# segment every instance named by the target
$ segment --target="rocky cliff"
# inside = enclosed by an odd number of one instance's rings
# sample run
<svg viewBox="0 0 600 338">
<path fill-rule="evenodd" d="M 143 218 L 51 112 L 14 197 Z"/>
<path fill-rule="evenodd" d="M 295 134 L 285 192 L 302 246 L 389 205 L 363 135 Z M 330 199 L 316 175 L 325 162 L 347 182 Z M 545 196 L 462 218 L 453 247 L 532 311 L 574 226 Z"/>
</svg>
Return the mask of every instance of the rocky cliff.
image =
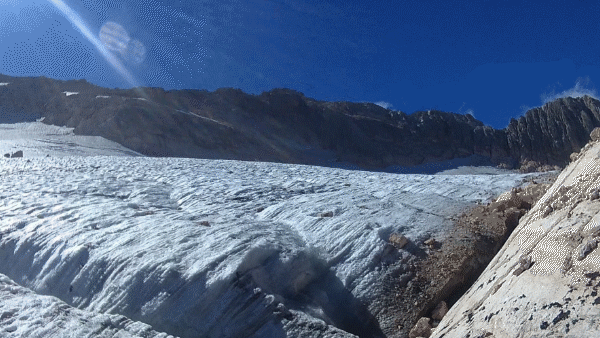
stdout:
<svg viewBox="0 0 600 338">
<path fill-rule="evenodd" d="M 382 169 L 392 165 L 409 166 L 481 154 L 498 166 L 531 171 L 565 165 L 571 153 L 578 151 L 587 141 L 590 130 L 600 125 L 600 102 L 590 97 L 560 99 L 529 111 L 500 131 L 485 125 L 471 116 L 437 111 L 423 111 L 410 114 L 389 110 L 369 103 L 333 102 L 316 101 L 292 90 L 276 89 L 257 95 L 246 94 L 239 90 L 226 88 L 211 92 L 199 90 L 179 90 L 167 91 L 159 88 L 111 89 L 98 87 L 84 81 L 60 81 L 42 77 L 22 78 L 0 75 L 0 114 L 7 123 L 44 117 L 44 123 L 72 127 L 76 134 L 102 136 L 146 155 L 253 160 L 324 165 L 344 162 L 370 169 Z"/>
<path fill-rule="evenodd" d="M 555 100 L 546 104 L 541 107 L 530 110 L 523 116 L 516 120 L 512 119 L 505 131 L 511 157 L 518 160 L 522 166 L 531 166 L 536 163 L 563 166 L 568 163 L 570 154 L 578 151 L 590 140 L 589 135 L 594 128 L 600 126 L 600 118 L 599 101 L 588 96 L 576 99 L 568 97 Z"/>
</svg>

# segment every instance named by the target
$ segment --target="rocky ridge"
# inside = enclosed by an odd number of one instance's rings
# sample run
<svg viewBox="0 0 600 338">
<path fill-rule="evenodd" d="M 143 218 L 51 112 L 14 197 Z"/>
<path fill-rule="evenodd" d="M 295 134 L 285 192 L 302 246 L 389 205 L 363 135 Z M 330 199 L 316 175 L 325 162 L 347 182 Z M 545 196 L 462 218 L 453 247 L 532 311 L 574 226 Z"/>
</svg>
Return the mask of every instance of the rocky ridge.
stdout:
<svg viewBox="0 0 600 338">
<path fill-rule="evenodd" d="M 23 78 L 0 75 L 0 112 L 7 121 L 29 120 L 43 118 L 44 123 L 74 128 L 75 134 L 101 136 L 145 155 L 252 160 L 334 166 L 339 162 L 364 168 L 382 170 L 391 166 L 409 166 L 477 155 L 485 156 L 494 164 L 504 168 L 519 168 L 524 171 L 555 169 L 568 163 L 570 154 L 579 151 L 593 128 L 600 126 L 600 101 L 589 97 L 559 99 L 529 111 L 523 116 L 510 122 L 507 128 L 500 130 L 487 126 L 470 115 L 463 115 L 432 110 L 410 114 L 386 109 L 370 103 L 332 102 L 316 101 L 290 89 L 276 89 L 257 95 L 248 95 L 237 89 L 225 88 L 211 92 L 200 90 L 164 90 L 160 88 L 109 89 L 96 86 L 83 80 L 61 81 L 43 77 Z"/>
<path fill-rule="evenodd" d="M 525 115 L 516 120 L 512 118 L 505 131 L 511 156 L 520 161 L 522 169 L 529 171 L 540 165 L 557 165 L 562 167 L 569 163 L 571 153 L 580 151 L 590 139 L 589 135 L 599 124 L 600 118 L 599 101 L 588 96 L 576 99 L 570 98 L 561 98 L 545 104 L 541 107 L 529 110 Z"/>
</svg>

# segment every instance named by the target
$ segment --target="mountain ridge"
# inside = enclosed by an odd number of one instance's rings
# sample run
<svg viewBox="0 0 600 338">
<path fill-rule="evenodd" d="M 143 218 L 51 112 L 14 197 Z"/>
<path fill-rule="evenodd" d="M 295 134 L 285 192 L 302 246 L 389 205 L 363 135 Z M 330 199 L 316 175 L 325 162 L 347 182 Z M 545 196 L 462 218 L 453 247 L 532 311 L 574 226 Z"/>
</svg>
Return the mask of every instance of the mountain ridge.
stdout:
<svg viewBox="0 0 600 338">
<path fill-rule="evenodd" d="M 496 166 L 529 172 L 557 169 L 567 164 L 571 153 L 579 151 L 587 142 L 591 129 L 600 126 L 600 101 L 588 96 L 577 98 L 562 98 L 530 110 L 517 119 L 511 119 L 507 127 L 499 130 L 485 125 L 471 115 L 464 115 L 436 110 L 420 111 L 411 114 L 387 109 L 372 103 L 335 102 L 317 101 L 291 89 L 277 88 L 257 95 L 247 94 L 238 89 L 221 88 L 211 92 L 204 90 L 166 90 L 159 88 L 108 89 L 96 86 L 84 80 L 61 81 L 42 77 L 13 77 L 0 75 L 0 112 L 15 119 L 43 119 L 44 123 L 74 128 L 76 134 L 104 137 L 145 155 L 250 160 L 331 166 L 343 162 L 371 170 L 383 170 L 391 166 L 410 166 L 477 155 L 485 156 Z"/>
</svg>

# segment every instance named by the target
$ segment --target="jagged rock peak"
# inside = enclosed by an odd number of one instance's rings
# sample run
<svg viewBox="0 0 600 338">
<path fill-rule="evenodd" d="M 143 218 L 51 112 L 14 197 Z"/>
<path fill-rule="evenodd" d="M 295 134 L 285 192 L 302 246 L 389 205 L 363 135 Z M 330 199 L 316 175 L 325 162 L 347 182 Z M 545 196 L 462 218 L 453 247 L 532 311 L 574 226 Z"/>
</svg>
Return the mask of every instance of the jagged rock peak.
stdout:
<svg viewBox="0 0 600 338">
<path fill-rule="evenodd" d="M 292 89 L 284 88 L 275 88 L 271 90 L 261 93 L 261 96 L 266 95 L 292 95 L 296 96 L 305 97 L 304 93 Z"/>
<path fill-rule="evenodd" d="M 506 129 L 508 143 L 510 150 L 510 154 L 520 162 L 521 166 L 528 162 L 535 162 L 542 164 L 563 166 L 567 164 L 571 153 L 579 151 L 589 140 L 589 134 L 596 127 L 600 126 L 600 101 L 588 96 L 576 98 L 560 98 L 528 111 L 522 116 L 517 119 L 512 119 Z"/>
</svg>

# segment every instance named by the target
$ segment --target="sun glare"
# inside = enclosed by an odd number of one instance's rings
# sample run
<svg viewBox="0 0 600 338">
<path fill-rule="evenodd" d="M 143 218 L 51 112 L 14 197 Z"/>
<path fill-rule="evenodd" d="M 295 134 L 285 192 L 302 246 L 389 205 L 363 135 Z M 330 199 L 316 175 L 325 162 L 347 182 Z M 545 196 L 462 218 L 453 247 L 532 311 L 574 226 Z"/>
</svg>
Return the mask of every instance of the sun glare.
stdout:
<svg viewBox="0 0 600 338">
<path fill-rule="evenodd" d="M 112 48 L 105 46 L 102 41 L 93 34 L 79 15 L 61 0 L 47 0 L 65 15 L 68 20 L 81 32 L 86 39 L 90 41 L 114 69 L 133 87 L 138 87 L 137 81 L 129 71 L 117 57 L 111 52 Z M 137 52 L 137 55 L 145 53 L 145 49 L 143 52 Z M 117 41 L 113 41 L 114 43 L 118 43 Z M 112 47 L 116 47 L 116 45 L 112 45 Z"/>
</svg>

